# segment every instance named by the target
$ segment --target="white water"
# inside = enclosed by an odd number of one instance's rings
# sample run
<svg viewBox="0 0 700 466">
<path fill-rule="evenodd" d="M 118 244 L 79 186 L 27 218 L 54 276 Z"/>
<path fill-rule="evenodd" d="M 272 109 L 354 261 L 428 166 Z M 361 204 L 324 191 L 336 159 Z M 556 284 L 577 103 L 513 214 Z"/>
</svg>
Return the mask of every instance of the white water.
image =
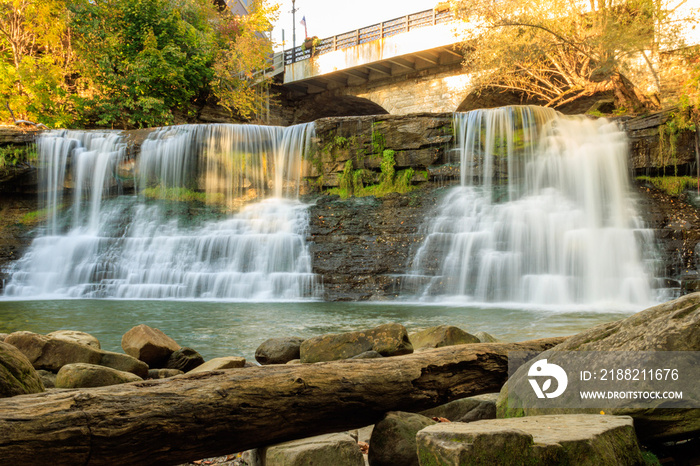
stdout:
<svg viewBox="0 0 700 466">
<path fill-rule="evenodd" d="M 4 295 L 16 297 L 97 297 L 153 299 L 174 298 L 202 298 L 244 300 L 289 300 L 314 297 L 319 287 L 311 271 L 310 256 L 305 241 L 308 219 L 305 206 L 297 200 L 303 151 L 313 134 L 313 125 L 305 125 L 283 128 L 248 125 L 186 125 L 155 130 L 143 144 L 137 168 L 139 195 L 105 196 L 118 187 L 118 168 L 125 164 L 126 142 L 118 133 L 55 132 L 41 138 L 38 145 L 44 175 L 45 205 L 49 212 L 49 221 L 45 232 L 35 239 L 25 256 L 15 264 Z M 196 220 L 204 215 L 178 203 L 155 201 L 143 195 L 159 197 L 192 194 L 193 190 L 206 194 L 205 200 L 220 210 L 237 212 L 206 221 Z M 61 209 L 67 188 L 73 191 L 71 209 Z"/>
<path fill-rule="evenodd" d="M 454 122 L 460 150 L 462 183 L 444 197 L 437 217 L 428 222 L 423 243 L 416 255 L 410 275 L 406 279 L 407 287 L 417 291 L 419 299 L 471 303 L 496 303 L 530 307 L 584 305 L 610 309 L 638 308 L 654 302 L 653 256 L 644 252 L 653 250 L 653 234 L 642 227 L 630 197 L 626 164 L 627 141 L 616 125 L 607 121 L 563 116 L 551 110 L 534 107 L 508 107 L 456 114 Z"/>
</svg>

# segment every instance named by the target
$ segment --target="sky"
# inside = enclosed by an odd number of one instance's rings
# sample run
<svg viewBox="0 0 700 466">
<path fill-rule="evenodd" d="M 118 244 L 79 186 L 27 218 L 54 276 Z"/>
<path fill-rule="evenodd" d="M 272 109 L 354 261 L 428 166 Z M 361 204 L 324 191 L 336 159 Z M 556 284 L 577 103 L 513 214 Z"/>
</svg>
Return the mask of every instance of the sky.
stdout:
<svg viewBox="0 0 700 466">
<path fill-rule="evenodd" d="M 321 39 L 353 30 L 409 14 L 433 8 L 439 0 L 296 0 L 296 46 L 300 45 L 304 37 L 304 26 L 298 23 L 305 17 L 309 36 L 317 36 Z M 280 5 L 280 12 L 278 21 L 274 25 L 273 38 L 278 44 L 282 42 L 282 29 L 284 29 L 285 49 L 292 47 L 292 0 L 276 0 Z M 275 49 L 282 49 L 279 45 Z"/>
</svg>

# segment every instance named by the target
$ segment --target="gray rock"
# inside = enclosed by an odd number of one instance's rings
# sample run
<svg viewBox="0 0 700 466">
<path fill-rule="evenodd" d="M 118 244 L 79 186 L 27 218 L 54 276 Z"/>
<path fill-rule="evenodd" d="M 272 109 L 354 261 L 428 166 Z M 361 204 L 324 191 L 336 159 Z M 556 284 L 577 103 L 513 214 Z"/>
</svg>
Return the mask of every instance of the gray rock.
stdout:
<svg viewBox="0 0 700 466">
<path fill-rule="evenodd" d="M 39 376 L 28 359 L 15 347 L 10 344 L 4 342 L 0 342 L 0 398 L 33 393 L 39 393 L 44 391 L 44 386 Z"/>
<path fill-rule="evenodd" d="M 393 356 L 412 353 L 413 348 L 409 340 L 405 327 L 399 324 L 385 324 L 369 330 L 337 334 L 329 334 L 311 338 L 304 341 L 300 349 L 300 358 L 302 363 L 311 363 L 349 358 L 368 351 L 375 351 L 384 356 Z"/>
<path fill-rule="evenodd" d="M 383 356 L 379 353 L 376 351 L 371 350 L 359 354 L 350 358 L 351 359 L 367 359 L 382 358 Z"/>
<path fill-rule="evenodd" d="M 420 414 L 401 412 L 388 412 L 383 419 L 374 426 L 369 443 L 369 450 L 368 457 L 370 466 L 419 466 L 416 442 L 416 434 L 424 428 L 437 423 L 431 419 Z"/>
<path fill-rule="evenodd" d="M 356 442 L 348 433 L 337 433 L 317 436 L 278 444 L 261 449 L 261 454 L 264 459 L 265 466 L 306 466 L 311 465 L 364 466 L 364 459 Z"/>
<path fill-rule="evenodd" d="M 456 345 L 474 343 L 479 343 L 479 339 L 472 335 L 457 327 L 445 325 L 431 327 L 421 331 L 413 333 L 409 336 L 411 342 L 415 350 L 424 349 L 428 349 Z"/>
<path fill-rule="evenodd" d="M 60 369 L 57 375 L 55 384 L 56 388 L 83 388 L 107 386 L 138 381 L 142 381 L 143 379 L 131 373 L 116 370 L 108 367 L 91 364 L 77 363 L 75 364 L 67 364 Z"/>
<path fill-rule="evenodd" d="M 91 335 L 87 333 L 79 331 L 71 330 L 59 330 L 47 334 L 48 337 L 72 342 L 85 345 L 99 350 L 101 347 L 98 339 Z"/>
<path fill-rule="evenodd" d="M 152 368 L 156 368 L 163 367 L 172 353 L 178 350 L 181 346 L 171 338 L 158 329 L 151 328 L 143 323 L 131 329 L 123 335 L 121 342 L 122 347 L 126 353 L 146 363 Z"/>
<path fill-rule="evenodd" d="M 147 377 L 149 379 L 161 379 L 168 378 L 183 374 L 184 372 L 180 370 L 174 369 L 149 369 Z"/>
<path fill-rule="evenodd" d="M 566 358 L 566 353 L 556 354 L 561 351 L 627 351 L 700 351 L 700 292 L 646 309 L 623 320 L 599 325 L 569 338 L 561 344 L 539 355 L 538 359 L 546 359 L 551 363 L 556 363 L 559 358 Z M 661 408 L 650 407 L 642 409 L 627 408 L 605 409 L 608 414 L 630 415 L 634 418 L 636 431 L 641 440 L 656 440 L 700 432 L 700 409 Z M 525 393 L 535 395 L 529 387 L 527 372 L 529 366 L 523 366 L 504 385 L 497 403 L 498 417 L 515 417 L 546 414 L 597 413 L 601 409 L 573 408 L 556 408 L 540 409 L 528 407 L 533 405 L 532 401 L 520 398 Z M 520 389 L 510 387 L 525 387 Z"/>
<path fill-rule="evenodd" d="M 172 353 L 165 364 L 165 368 L 170 369 L 176 369 L 183 372 L 187 372 L 199 366 L 204 363 L 204 359 L 198 352 L 191 348 L 187 347 L 182 347 Z"/>
<path fill-rule="evenodd" d="M 304 339 L 300 337 L 285 337 L 283 338 L 272 338 L 265 341 L 256 349 L 255 358 L 261 365 L 276 364 L 285 364 L 292 360 L 300 358 L 300 347 Z"/>
<path fill-rule="evenodd" d="M 418 433 L 416 439 L 420 465 L 523 465 L 527 464 L 550 465 L 566 464 L 572 466 L 617 465 L 621 466 L 643 464 L 631 417 L 580 414 L 576 415 L 554 415 L 507 419 L 486 420 L 469 423 L 442 423 L 427 427 Z"/>
<path fill-rule="evenodd" d="M 496 419 L 496 402 L 500 393 L 493 393 L 455 400 L 446 404 L 427 410 L 419 413 L 430 418 L 436 417 L 445 418 L 453 422 L 471 422 L 484 419 Z"/>
<path fill-rule="evenodd" d="M 38 370 L 36 371 L 42 382 L 45 388 L 55 388 L 55 383 L 57 374 L 49 371 L 43 370 Z"/>
<path fill-rule="evenodd" d="M 233 357 L 221 357 L 210 360 L 190 371 L 186 374 L 194 374 L 196 373 L 212 371 L 228 369 L 240 368 L 244 367 L 246 362 L 245 358 L 231 356 Z"/>
</svg>

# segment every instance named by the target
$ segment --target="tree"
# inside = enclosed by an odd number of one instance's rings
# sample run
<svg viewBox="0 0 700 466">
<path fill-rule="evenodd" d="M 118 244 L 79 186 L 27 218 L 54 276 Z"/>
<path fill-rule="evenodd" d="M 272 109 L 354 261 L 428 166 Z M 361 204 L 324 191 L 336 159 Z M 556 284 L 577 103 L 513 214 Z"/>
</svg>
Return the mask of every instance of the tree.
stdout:
<svg viewBox="0 0 700 466">
<path fill-rule="evenodd" d="M 78 69 L 80 73 L 80 105 L 85 123 L 94 122 L 101 126 L 140 127 L 168 124 L 174 121 L 173 112 L 181 112 L 186 115 L 193 113 L 192 102 L 206 97 L 207 86 L 213 77 L 211 66 L 215 51 L 213 23 L 217 14 L 212 3 L 207 0 L 97 0 L 71 6 L 72 22 L 78 54 Z"/>
<path fill-rule="evenodd" d="M 470 24 L 465 39 L 469 51 L 466 66 L 475 73 L 475 84 L 479 89 L 492 88 L 522 93 L 548 106 L 558 107 L 577 99 L 603 92 L 612 92 L 617 106 L 634 112 L 658 106 L 659 72 L 661 52 L 682 48 L 683 42 L 678 26 L 685 21 L 697 21 L 692 9 L 686 17 L 678 18 L 677 11 L 687 0 L 532 0 L 525 2 L 518 0 L 454 0 L 452 6 L 458 17 Z M 644 75 L 652 75 L 655 86 L 643 88 Z M 646 73 L 637 73 L 640 62 L 646 69 Z"/>
<path fill-rule="evenodd" d="M 64 126 L 72 122 L 71 88 L 70 77 L 74 58 L 70 41 L 65 4 L 64 0 L 0 0 L 0 107 L 14 109 L 14 115 L 20 119 L 39 121 L 56 126 Z"/>
<path fill-rule="evenodd" d="M 261 108 L 264 99 L 260 92 L 270 84 L 263 73 L 272 54 L 272 42 L 265 34 L 278 14 L 278 5 L 270 6 L 261 0 L 254 0 L 251 5 L 250 14 L 243 17 L 228 15 L 223 18 L 219 25 L 219 36 L 221 40 L 214 64 L 215 77 L 212 83 L 213 92 L 221 105 L 233 112 L 237 112 L 245 118 L 249 118 Z"/>
</svg>

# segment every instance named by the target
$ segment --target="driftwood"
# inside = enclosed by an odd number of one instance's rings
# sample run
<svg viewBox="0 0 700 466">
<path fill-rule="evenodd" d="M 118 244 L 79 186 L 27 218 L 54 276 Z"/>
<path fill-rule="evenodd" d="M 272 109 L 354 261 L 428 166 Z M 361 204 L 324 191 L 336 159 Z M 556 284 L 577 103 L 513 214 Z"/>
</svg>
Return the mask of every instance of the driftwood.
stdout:
<svg viewBox="0 0 700 466">
<path fill-rule="evenodd" d="M 116 386 L 74 390 L 62 390 L 32 395 L 24 395 L 0 400 L 0 457 L 6 463 L 113 465 L 118 464 L 176 464 L 200 458 L 240 451 L 292 439 L 355 428 L 374 423 L 388 410 L 416 411 L 439 405 L 459 398 L 499 390 L 507 379 L 508 351 L 543 351 L 561 342 L 564 338 L 551 338 L 518 343 L 488 343 L 453 346 L 402 356 L 378 359 L 350 360 L 304 365 L 286 365 L 254 367 L 181 376 L 173 379 L 137 382 Z"/>
</svg>

